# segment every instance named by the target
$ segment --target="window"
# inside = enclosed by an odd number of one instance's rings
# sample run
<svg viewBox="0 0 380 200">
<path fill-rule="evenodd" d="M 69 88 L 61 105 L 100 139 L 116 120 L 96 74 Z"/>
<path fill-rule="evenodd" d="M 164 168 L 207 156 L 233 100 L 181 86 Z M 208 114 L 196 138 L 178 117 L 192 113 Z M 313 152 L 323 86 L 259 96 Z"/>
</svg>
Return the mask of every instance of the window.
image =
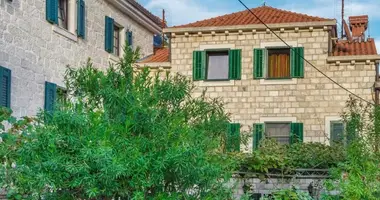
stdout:
<svg viewBox="0 0 380 200">
<path fill-rule="evenodd" d="M 268 57 L 267 61 L 268 65 L 267 69 L 267 77 L 268 79 L 285 78 L 291 78 L 290 67 L 290 49 L 268 49 Z"/>
<path fill-rule="evenodd" d="M 61 87 L 57 87 L 57 101 L 61 104 L 67 103 L 68 98 L 68 94 L 66 89 Z"/>
<path fill-rule="evenodd" d="M 77 34 L 78 37 L 85 38 L 85 4 L 84 0 L 46 0 L 46 20 L 52 24 L 55 24 L 73 34 Z M 60 32 L 59 30 L 55 32 Z M 64 35 L 66 34 L 60 33 Z"/>
<path fill-rule="evenodd" d="M 206 80 L 241 80 L 241 49 L 231 49 L 229 50 L 225 50 L 203 51 L 193 51 L 193 81 Z"/>
<path fill-rule="evenodd" d="M 113 53 L 117 56 L 121 55 L 120 54 L 120 30 L 121 28 L 114 24 L 113 41 L 114 39 L 113 45 L 114 43 L 113 49 Z"/>
<path fill-rule="evenodd" d="M 254 79 L 279 79 L 304 78 L 304 47 L 294 47 L 292 48 L 272 48 L 254 49 L 254 53 L 253 57 L 254 61 Z"/>
<path fill-rule="evenodd" d="M 207 80 L 227 80 L 229 77 L 229 58 L 228 51 L 221 51 L 219 52 L 207 52 Z"/>
<path fill-rule="evenodd" d="M 61 28 L 68 29 L 68 0 L 58 0 L 58 24 Z"/>
<path fill-rule="evenodd" d="M 265 135 L 267 138 L 271 138 L 276 140 L 278 143 L 283 144 L 290 144 L 290 137 L 291 127 L 290 123 L 265 123 Z"/>
<path fill-rule="evenodd" d="M 344 123 L 341 121 L 330 121 L 330 144 L 343 143 L 344 141 Z"/>
</svg>

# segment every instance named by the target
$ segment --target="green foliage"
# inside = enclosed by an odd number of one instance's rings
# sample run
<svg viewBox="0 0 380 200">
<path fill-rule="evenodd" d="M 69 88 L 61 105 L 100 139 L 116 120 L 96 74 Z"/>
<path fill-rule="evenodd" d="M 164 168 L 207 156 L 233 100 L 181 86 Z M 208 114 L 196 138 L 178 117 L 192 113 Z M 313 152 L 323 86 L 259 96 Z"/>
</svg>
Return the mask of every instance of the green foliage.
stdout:
<svg viewBox="0 0 380 200">
<path fill-rule="evenodd" d="M 343 116 L 346 126 L 347 160 L 333 170 L 333 175 L 337 181 L 330 181 L 326 182 L 327 188 L 331 190 L 338 190 L 343 199 L 357 200 L 361 199 L 372 200 L 379 199 L 380 185 L 380 158 L 378 150 L 378 146 L 380 142 L 379 137 L 379 131 L 378 122 L 380 114 L 378 108 L 375 108 L 371 105 L 366 105 L 359 101 L 353 98 L 350 98 Z"/>
<path fill-rule="evenodd" d="M 22 196 L 29 199 L 110 199 L 114 198 L 129 199 L 230 199 L 231 191 L 224 187 L 236 162 L 229 156 L 221 154 L 226 135 L 228 117 L 224 110 L 223 103 L 217 99 L 208 99 L 203 96 L 196 98 L 191 97 L 193 86 L 188 79 L 179 75 L 172 76 L 159 74 L 152 75 L 148 69 L 140 71 L 134 69 L 132 65 L 138 57 L 138 53 L 126 48 L 125 56 L 118 64 L 110 66 L 105 72 L 93 66 L 90 61 L 83 68 L 68 68 L 65 78 L 68 95 L 72 98 L 61 102 L 52 114 L 41 112 L 35 120 L 27 118 L 17 121 L 10 117 L 10 111 L 2 112 L 1 119 L 9 121 L 14 127 L 1 134 L 0 157 L 1 163 L 5 163 L 0 169 L 0 182 L 10 193 L 12 198 L 16 199 Z"/>
<path fill-rule="evenodd" d="M 263 200 L 313 200 L 313 198 L 306 192 L 301 191 L 294 187 L 290 188 L 292 189 L 284 189 L 276 191 L 272 193 L 271 197 L 267 196 L 261 199 Z"/>
<path fill-rule="evenodd" d="M 341 162 L 345 160 L 345 154 L 343 146 L 336 145 L 330 146 L 319 143 L 298 143 L 290 145 L 281 145 L 272 139 L 263 139 L 260 143 L 259 149 L 251 154 L 246 154 L 242 165 L 242 169 L 245 170 L 257 172 L 264 172 L 266 173 L 274 169 L 282 171 L 284 173 L 290 173 L 292 170 L 300 168 L 307 169 L 326 169 L 337 166 Z"/>
</svg>

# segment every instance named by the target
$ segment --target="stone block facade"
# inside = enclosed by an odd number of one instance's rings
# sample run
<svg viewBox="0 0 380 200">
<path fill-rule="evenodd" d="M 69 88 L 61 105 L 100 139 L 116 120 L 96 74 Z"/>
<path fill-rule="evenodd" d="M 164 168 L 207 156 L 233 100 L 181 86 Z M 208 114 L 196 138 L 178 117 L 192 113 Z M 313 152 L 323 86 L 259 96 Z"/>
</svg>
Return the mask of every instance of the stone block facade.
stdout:
<svg viewBox="0 0 380 200">
<path fill-rule="evenodd" d="M 45 81 L 55 83 L 59 86 L 63 86 L 63 79 L 66 66 L 69 65 L 73 67 L 81 66 L 90 58 L 96 67 L 103 68 L 108 67 L 109 63 L 114 61 L 116 58 L 104 50 L 105 32 L 105 15 L 112 17 L 118 25 L 133 31 L 133 45 L 141 47 L 142 56 L 146 56 L 153 53 L 153 36 L 155 33 L 145 27 L 110 3 L 113 0 L 86 0 L 86 13 L 85 17 L 86 25 L 86 32 L 85 39 L 79 38 L 75 35 L 59 28 L 55 25 L 50 24 L 46 19 L 46 0 L 0 0 L 0 66 L 10 69 L 12 71 L 11 92 L 11 107 L 16 117 L 35 115 L 44 105 L 44 99 Z M 75 4 L 76 0 L 69 0 L 69 4 Z"/>
<path fill-rule="evenodd" d="M 262 48 L 270 46 L 281 47 L 285 46 L 275 35 L 265 30 L 259 31 L 243 31 L 211 33 L 206 32 L 178 34 L 171 36 L 171 71 L 182 74 L 191 78 L 193 71 L 193 51 L 209 49 L 242 49 L 242 65 L 241 80 L 213 81 L 193 81 L 197 87 L 194 96 L 200 96 L 203 90 L 207 89 L 206 94 L 210 97 L 220 97 L 224 100 L 226 109 L 231 115 L 231 121 L 242 125 L 241 130 L 251 133 L 253 124 L 268 121 L 287 121 L 304 123 L 304 142 L 316 142 L 329 143 L 329 128 L 328 121 L 332 119 L 339 119 L 350 93 L 341 88 L 311 66 L 305 62 L 304 71 L 304 78 L 284 80 L 274 80 L 254 79 L 253 66 L 254 59 L 253 52 L 255 48 Z M 367 100 L 372 101 L 372 87 L 375 80 L 375 62 L 367 60 L 353 63 L 349 61 L 333 62 L 328 61 L 329 57 L 331 32 L 327 27 L 315 28 L 312 29 L 276 31 L 277 34 L 293 47 L 304 47 L 304 57 L 325 74 L 352 92 Z M 253 142 L 249 142 L 249 146 L 243 149 L 250 150 Z"/>
</svg>

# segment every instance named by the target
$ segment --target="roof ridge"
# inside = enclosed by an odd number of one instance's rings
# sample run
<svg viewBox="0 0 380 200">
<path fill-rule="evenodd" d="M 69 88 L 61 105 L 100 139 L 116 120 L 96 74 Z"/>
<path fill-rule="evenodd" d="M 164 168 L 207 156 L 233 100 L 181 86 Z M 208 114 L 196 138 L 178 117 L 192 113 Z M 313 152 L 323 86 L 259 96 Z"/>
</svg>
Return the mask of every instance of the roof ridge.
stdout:
<svg viewBox="0 0 380 200">
<path fill-rule="evenodd" d="M 333 19 L 317 17 L 318 16 L 312 16 L 305 14 L 272 7 L 270 6 L 259 6 L 248 10 L 244 10 L 205 19 L 182 25 L 173 26 L 172 28 L 198 27 L 217 26 L 241 25 L 256 24 L 262 23 L 254 16 L 250 14 L 250 11 L 255 12 L 264 22 L 269 24 L 280 23 L 306 22 L 317 21 L 328 21 Z"/>
</svg>

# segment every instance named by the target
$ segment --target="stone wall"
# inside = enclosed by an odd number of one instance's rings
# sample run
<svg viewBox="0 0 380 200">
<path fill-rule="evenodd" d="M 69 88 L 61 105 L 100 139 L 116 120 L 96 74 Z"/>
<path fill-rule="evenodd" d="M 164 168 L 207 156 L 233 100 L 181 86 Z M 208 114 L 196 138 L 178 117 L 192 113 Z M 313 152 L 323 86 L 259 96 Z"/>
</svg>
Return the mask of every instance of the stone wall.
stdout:
<svg viewBox="0 0 380 200">
<path fill-rule="evenodd" d="M 227 36 L 225 33 L 177 35 L 171 39 L 171 46 L 172 72 L 177 72 L 192 78 L 192 54 L 194 50 L 229 48 L 242 50 L 242 75 L 241 80 L 231 81 L 197 81 L 193 83 L 197 86 L 194 96 L 200 95 L 203 90 L 207 88 L 207 96 L 212 97 L 222 97 L 226 104 L 227 111 L 231 113 L 232 122 L 241 123 L 243 131 L 249 131 L 253 124 L 267 120 L 300 122 L 304 124 L 304 142 L 328 142 L 329 134 L 327 130 L 329 126 L 325 122 L 331 119 L 339 118 L 346 101 L 349 97 L 349 93 L 337 86 L 308 64 L 305 63 L 305 74 L 303 78 L 288 80 L 257 80 L 253 78 L 253 49 L 268 46 L 285 46 L 274 34 L 264 31 L 253 32 L 230 32 Z M 372 100 L 371 89 L 375 79 L 375 63 L 358 62 L 354 64 L 343 62 L 338 66 L 334 63 L 327 62 L 329 47 L 329 30 L 315 27 L 313 31 L 308 30 L 287 30 L 283 33 L 276 32 L 291 45 L 305 48 L 305 58 L 330 77 L 351 91 L 368 100 Z M 245 150 L 250 150 L 253 142 L 249 142 L 249 146 Z"/>
<path fill-rule="evenodd" d="M 134 46 L 140 46 L 142 50 L 142 57 L 153 53 L 153 33 L 148 30 L 108 3 L 104 0 L 86 0 L 86 39 L 67 37 L 67 33 L 59 31 L 61 34 L 53 30 L 58 28 L 46 21 L 45 16 L 46 11 L 45 4 L 45 0 L 0 0 L 0 66 L 7 68 L 12 70 L 11 101 L 11 107 L 17 117 L 28 115 L 35 115 L 39 109 L 44 107 L 44 82 L 47 81 L 55 83 L 59 86 L 63 86 L 63 79 L 66 65 L 75 66 L 83 65 L 90 56 L 92 61 L 96 67 L 105 68 L 116 59 L 104 50 L 105 16 L 111 16 L 119 24 L 124 27 L 131 29 L 133 33 Z M 69 0 L 73 3 L 77 0 Z"/>
</svg>

